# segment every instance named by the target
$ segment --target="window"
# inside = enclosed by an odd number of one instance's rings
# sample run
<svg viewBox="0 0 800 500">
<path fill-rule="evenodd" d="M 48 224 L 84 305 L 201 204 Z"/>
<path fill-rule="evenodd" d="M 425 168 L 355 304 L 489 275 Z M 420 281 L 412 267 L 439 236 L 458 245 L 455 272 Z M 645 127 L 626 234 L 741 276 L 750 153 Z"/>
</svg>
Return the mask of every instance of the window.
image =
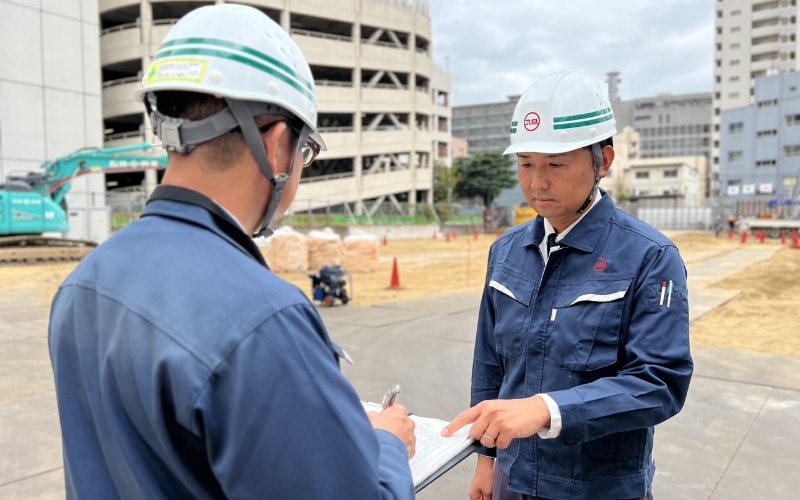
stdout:
<svg viewBox="0 0 800 500">
<path fill-rule="evenodd" d="M 772 129 L 774 130 L 766 130 L 758 131 L 757 133 L 757 137 L 764 137 L 777 135 L 777 130 Z"/>
<path fill-rule="evenodd" d="M 731 16 L 737 16 L 741 14 L 741 10 L 735 10 L 731 11 Z"/>
<path fill-rule="evenodd" d="M 652 119 L 653 118 L 649 115 L 639 115 L 641 116 L 637 116 L 633 119 L 636 121 L 642 121 L 646 120 L 648 121 Z"/>
<path fill-rule="evenodd" d="M 792 127 L 800 125 L 800 114 L 796 114 L 792 115 L 789 115 L 785 116 L 786 126 L 788 127 Z"/>
<path fill-rule="evenodd" d="M 662 175 L 666 178 L 677 178 L 678 176 L 678 171 L 677 169 L 674 169 L 670 170 L 665 170 Z"/>
<path fill-rule="evenodd" d="M 758 167 L 775 166 L 776 164 L 776 160 L 772 159 L 774 160 L 760 160 L 756 162 L 756 166 Z"/>
<path fill-rule="evenodd" d="M 729 82 L 738 82 L 740 80 L 739 76 L 732 76 L 729 78 Z"/>
<path fill-rule="evenodd" d="M 729 126 L 729 133 L 734 134 L 742 133 L 743 131 L 743 122 L 739 122 L 735 123 L 731 123 Z"/>
<path fill-rule="evenodd" d="M 737 49 L 741 47 L 740 43 L 733 43 L 730 45 L 730 49 Z"/>
<path fill-rule="evenodd" d="M 757 104 L 758 107 L 765 107 L 774 106 L 778 104 L 778 103 L 777 99 L 771 99 L 773 100 L 759 101 Z"/>
<path fill-rule="evenodd" d="M 638 179 L 642 179 L 649 178 L 649 171 L 643 171 L 641 172 L 636 172 L 636 178 Z"/>
<path fill-rule="evenodd" d="M 732 92 L 734 93 L 729 93 L 728 96 L 729 99 L 736 99 L 739 97 L 739 93 L 737 92 Z"/>
<path fill-rule="evenodd" d="M 784 146 L 784 156 L 788 158 L 789 157 L 796 157 L 800 156 L 800 145 L 792 145 L 788 146 Z"/>
<path fill-rule="evenodd" d="M 730 151 L 728 157 L 729 155 L 729 162 L 734 163 L 741 162 L 743 159 L 743 152 L 741 151 Z"/>
<path fill-rule="evenodd" d="M 735 26 L 731 28 L 731 32 L 734 33 L 739 32 L 741 31 L 741 27 L 737 26 Z"/>
<path fill-rule="evenodd" d="M 731 60 L 730 63 L 731 66 L 736 66 L 740 64 L 740 60 L 738 59 L 733 59 L 735 60 Z"/>
</svg>

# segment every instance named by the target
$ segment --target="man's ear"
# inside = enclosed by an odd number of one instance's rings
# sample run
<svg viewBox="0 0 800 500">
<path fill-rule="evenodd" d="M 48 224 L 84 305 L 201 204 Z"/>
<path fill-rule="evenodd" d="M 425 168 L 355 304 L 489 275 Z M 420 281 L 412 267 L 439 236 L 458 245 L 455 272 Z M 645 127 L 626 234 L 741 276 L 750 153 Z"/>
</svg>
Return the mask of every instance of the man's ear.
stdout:
<svg viewBox="0 0 800 500">
<path fill-rule="evenodd" d="M 284 122 L 279 122 L 260 134 L 266 148 L 267 155 L 273 174 L 284 173 L 288 173 L 289 169 L 289 161 L 288 156 L 284 150 L 286 147 L 286 142 L 283 138 L 287 131 L 287 124 Z"/>
<path fill-rule="evenodd" d="M 615 156 L 615 152 L 612 146 L 605 146 L 602 150 L 603 161 L 601 167 L 599 174 L 600 178 L 605 178 L 609 169 L 614 161 Z"/>
</svg>

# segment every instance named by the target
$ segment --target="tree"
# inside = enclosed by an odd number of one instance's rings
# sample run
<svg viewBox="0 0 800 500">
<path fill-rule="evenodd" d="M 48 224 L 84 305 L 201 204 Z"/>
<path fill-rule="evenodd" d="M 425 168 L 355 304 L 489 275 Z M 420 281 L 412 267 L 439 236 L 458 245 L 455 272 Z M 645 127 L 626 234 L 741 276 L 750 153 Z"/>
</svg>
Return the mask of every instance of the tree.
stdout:
<svg viewBox="0 0 800 500">
<path fill-rule="evenodd" d="M 459 197 L 482 197 L 485 206 L 489 207 L 503 189 L 514 187 L 517 183 L 517 178 L 515 170 L 511 168 L 511 162 L 500 152 L 481 152 L 470 157 L 458 158 L 453 166 L 459 176 L 456 191 Z"/>
<path fill-rule="evenodd" d="M 435 202 L 447 201 L 451 201 L 456 192 L 456 188 L 459 181 L 460 177 L 455 168 L 448 166 L 439 159 L 434 161 L 434 182 L 433 186 Z"/>
</svg>

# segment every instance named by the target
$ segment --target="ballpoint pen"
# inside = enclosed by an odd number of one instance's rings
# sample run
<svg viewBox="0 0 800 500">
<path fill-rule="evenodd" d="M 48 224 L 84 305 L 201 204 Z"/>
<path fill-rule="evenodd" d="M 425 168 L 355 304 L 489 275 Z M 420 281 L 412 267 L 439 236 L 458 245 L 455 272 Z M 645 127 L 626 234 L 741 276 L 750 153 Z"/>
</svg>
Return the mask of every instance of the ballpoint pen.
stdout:
<svg viewBox="0 0 800 500">
<path fill-rule="evenodd" d="M 673 288 L 673 283 L 671 279 L 669 282 L 668 290 L 667 307 L 669 308 L 671 303 L 671 299 Z"/>
<path fill-rule="evenodd" d="M 667 284 L 666 282 L 662 282 L 661 294 L 660 299 L 660 306 L 663 306 L 665 293 L 666 288 Z"/>
<path fill-rule="evenodd" d="M 400 392 L 400 388 L 399 384 L 388 389 L 385 395 L 381 406 L 382 410 L 383 410 L 394 404 L 398 395 Z"/>
</svg>

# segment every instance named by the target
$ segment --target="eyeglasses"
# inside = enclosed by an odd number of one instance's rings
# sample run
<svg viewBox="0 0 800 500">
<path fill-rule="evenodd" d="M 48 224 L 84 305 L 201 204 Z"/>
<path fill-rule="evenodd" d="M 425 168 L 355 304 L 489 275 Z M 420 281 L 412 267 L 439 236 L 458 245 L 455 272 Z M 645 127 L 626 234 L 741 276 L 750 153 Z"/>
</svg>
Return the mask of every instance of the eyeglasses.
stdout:
<svg viewBox="0 0 800 500">
<path fill-rule="evenodd" d="M 306 144 L 301 147 L 300 154 L 303 161 L 302 167 L 304 168 L 310 166 L 319 154 L 321 149 L 319 144 L 309 137 Z M 283 122 L 294 132 L 295 137 L 295 141 L 301 136 L 300 127 L 299 127 L 289 119 L 279 119 L 260 128 L 260 132 L 265 132 L 277 124 Z"/>
</svg>

